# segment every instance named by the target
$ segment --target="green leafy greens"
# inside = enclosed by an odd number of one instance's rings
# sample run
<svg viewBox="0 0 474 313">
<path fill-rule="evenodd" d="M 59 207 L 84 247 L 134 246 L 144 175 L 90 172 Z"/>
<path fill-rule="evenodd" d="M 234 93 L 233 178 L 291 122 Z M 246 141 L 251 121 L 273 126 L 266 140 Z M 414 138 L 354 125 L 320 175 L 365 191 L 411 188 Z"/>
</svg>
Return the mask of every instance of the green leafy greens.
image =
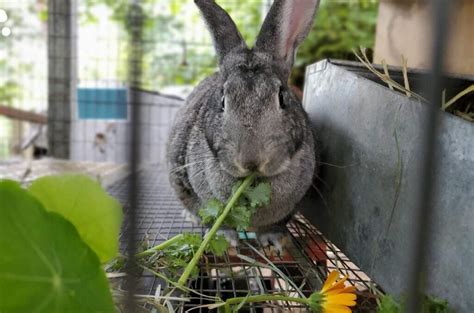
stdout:
<svg viewBox="0 0 474 313">
<path fill-rule="evenodd" d="M 223 222 L 224 225 L 234 228 L 239 231 L 242 231 L 249 227 L 251 222 L 251 216 L 255 213 L 257 208 L 268 205 L 270 201 L 271 185 L 267 182 L 260 182 L 254 187 L 250 186 L 246 187 L 241 196 L 236 201 L 236 205 L 231 208 L 229 213 L 226 217 Z M 199 215 L 201 218 L 203 224 L 211 224 L 215 223 L 216 219 L 221 215 L 224 210 L 224 204 L 216 199 L 211 199 L 205 207 L 199 211 Z M 232 195 L 235 195 L 239 187 L 244 183 L 240 180 L 234 187 L 232 191 Z"/>
<path fill-rule="evenodd" d="M 196 272 L 197 264 L 199 260 L 204 252 L 211 252 L 217 255 L 221 255 L 228 249 L 228 244 L 224 236 L 217 234 L 218 229 L 224 225 L 231 226 L 238 230 L 244 230 L 250 226 L 251 218 L 252 214 L 256 211 L 257 207 L 269 204 L 270 200 L 271 187 L 269 183 L 263 182 L 252 188 L 252 184 L 255 179 L 255 175 L 250 175 L 242 181 L 237 183 L 233 188 L 231 197 L 226 205 L 217 199 L 213 199 L 208 202 L 207 206 L 198 212 L 204 224 L 213 224 L 209 231 L 198 245 L 198 237 L 188 234 L 178 235 L 159 245 L 136 255 L 139 258 L 159 253 L 170 260 L 170 265 L 181 265 L 189 261 L 176 285 L 183 287 L 189 276 Z M 192 254 L 192 259 L 188 259 Z M 186 253 L 180 253 L 186 250 Z"/>
<path fill-rule="evenodd" d="M 238 230 L 244 230 L 250 226 L 251 216 L 256 211 L 257 207 L 269 204 L 270 200 L 271 187 L 269 183 L 262 182 L 253 187 L 251 186 L 255 179 L 255 175 L 251 175 L 244 180 L 237 183 L 232 190 L 232 195 L 226 205 L 217 199 L 211 199 L 205 207 L 198 212 L 204 224 L 213 224 L 209 232 L 202 238 L 197 234 L 193 234 L 185 233 L 177 235 L 158 245 L 137 254 L 136 258 L 150 257 L 152 267 L 157 265 L 164 268 L 176 275 L 176 269 L 185 267 L 184 271 L 178 281 L 177 285 L 182 288 L 187 280 L 190 276 L 195 276 L 198 270 L 197 265 L 198 261 L 204 252 L 209 252 L 219 256 L 223 255 L 228 248 L 228 243 L 225 237 L 217 234 L 218 229 L 223 225 L 230 226 Z"/>
<path fill-rule="evenodd" d="M 203 224 L 209 224 L 213 223 L 222 212 L 224 209 L 224 205 L 219 200 L 215 199 L 211 199 L 205 207 L 199 211 L 199 215 Z"/>
<path fill-rule="evenodd" d="M 422 313 L 452 313 L 453 311 L 449 306 L 448 302 L 431 296 L 425 295 L 423 298 L 422 309 Z M 402 298 L 402 300 L 399 304 L 391 295 L 383 295 L 379 301 L 377 312 L 380 313 L 400 313 L 405 312 L 405 305 Z"/>
</svg>

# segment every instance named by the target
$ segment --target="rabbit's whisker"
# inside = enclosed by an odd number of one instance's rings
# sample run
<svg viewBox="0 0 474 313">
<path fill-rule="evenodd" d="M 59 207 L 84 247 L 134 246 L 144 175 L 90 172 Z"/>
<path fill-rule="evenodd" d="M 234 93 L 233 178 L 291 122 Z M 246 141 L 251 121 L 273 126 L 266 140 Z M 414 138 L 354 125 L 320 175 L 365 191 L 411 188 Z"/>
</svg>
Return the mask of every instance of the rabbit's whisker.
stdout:
<svg viewBox="0 0 474 313">
<path fill-rule="evenodd" d="M 323 180 L 320 176 L 316 174 L 316 175 L 313 176 L 320 181 L 320 182 L 324 184 L 325 187 L 329 189 L 329 186 L 326 181 Z"/>
<path fill-rule="evenodd" d="M 324 165 L 337 168 L 343 169 L 349 167 L 355 166 L 357 164 L 353 163 L 355 164 L 345 165 L 339 165 L 325 162 L 319 161 L 318 160 L 318 164 Z"/>
<path fill-rule="evenodd" d="M 281 142 L 277 144 L 270 144 L 267 146 L 266 147 L 267 150 L 272 150 L 278 148 L 282 146 L 288 146 L 290 142 L 288 141 L 284 141 L 286 142 Z"/>
<path fill-rule="evenodd" d="M 205 185 L 203 184 L 207 184 L 208 183 L 206 179 L 202 179 L 201 181 L 195 190 L 201 190 L 201 188 Z M 205 169 L 204 169 L 200 172 L 205 172 Z"/>
<path fill-rule="evenodd" d="M 199 175 L 203 174 L 205 172 L 206 168 L 202 168 L 204 169 L 201 169 L 191 174 L 193 175 L 189 176 L 188 175 L 188 180 L 190 180 L 194 178 Z"/>
<path fill-rule="evenodd" d="M 312 186 L 316 191 L 319 195 L 323 201 L 324 205 L 328 208 L 328 206 L 326 200 L 323 195 L 322 193 L 316 185 L 312 184 Z"/>
<path fill-rule="evenodd" d="M 170 172 L 173 173 L 181 170 L 193 165 L 200 164 L 207 162 L 208 160 L 212 160 L 213 158 L 214 157 L 210 157 L 202 159 L 200 161 L 190 162 L 185 164 L 181 166 L 176 167 L 171 169 Z"/>
</svg>

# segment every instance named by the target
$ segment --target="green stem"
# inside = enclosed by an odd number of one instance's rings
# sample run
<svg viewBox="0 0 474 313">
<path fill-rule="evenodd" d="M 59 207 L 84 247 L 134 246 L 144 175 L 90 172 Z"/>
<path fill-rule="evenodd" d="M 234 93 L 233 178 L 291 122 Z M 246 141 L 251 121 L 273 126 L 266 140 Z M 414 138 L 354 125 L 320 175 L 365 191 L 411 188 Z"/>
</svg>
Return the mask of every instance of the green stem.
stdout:
<svg viewBox="0 0 474 313">
<path fill-rule="evenodd" d="M 207 247 L 209 242 L 215 235 L 229 213 L 237 201 L 240 196 L 252 183 L 255 178 L 254 173 L 246 178 L 236 191 L 232 196 L 224 209 L 222 213 L 218 218 L 210 230 L 206 235 L 202 243 L 195 254 L 190 262 L 185 269 L 182 275 L 178 281 L 178 285 L 184 285 L 191 273 L 193 269 L 196 265 L 201 257 L 204 251 Z"/>
<path fill-rule="evenodd" d="M 307 305 L 309 305 L 309 300 L 306 298 L 300 298 L 290 297 L 282 295 L 267 295 L 263 294 L 265 295 L 259 295 L 244 297 L 237 297 L 226 300 L 225 302 L 230 305 L 240 304 L 244 299 L 246 303 L 256 302 L 275 301 L 284 301 L 301 303 Z"/>
<path fill-rule="evenodd" d="M 158 245 L 144 251 L 136 254 L 134 258 L 140 258 L 151 255 L 157 251 L 159 251 L 165 249 L 173 244 L 183 238 L 183 234 L 179 234 L 169 239 Z"/>
</svg>

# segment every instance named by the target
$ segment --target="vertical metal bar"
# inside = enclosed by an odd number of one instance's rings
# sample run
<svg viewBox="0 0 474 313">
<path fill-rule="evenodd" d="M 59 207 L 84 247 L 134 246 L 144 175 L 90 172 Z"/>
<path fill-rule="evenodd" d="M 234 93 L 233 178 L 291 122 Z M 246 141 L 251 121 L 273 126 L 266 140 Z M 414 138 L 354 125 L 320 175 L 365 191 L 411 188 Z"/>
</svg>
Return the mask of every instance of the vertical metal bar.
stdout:
<svg viewBox="0 0 474 313">
<path fill-rule="evenodd" d="M 77 0 L 48 0 L 48 7 L 49 11 L 48 18 L 48 139 L 49 155 L 58 158 L 68 159 L 70 156 L 70 146 L 71 124 L 72 112 L 76 97 L 77 75 Z"/>
<path fill-rule="evenodd" d="M 136 252 L 137 233 L 136 220 L 138 205 L 138 186 L 139 180 L 138 173 L 140 158 L 140 125 L 140 101 L 138 88 L 140 87 L 142 75 L 142 69 L 143 49 L 142 45 L 143 19 L 144 15 L 140 4 L 140 0 L 132 0 L 128 8 L 127 17 L 128 48 L 129 52 L 128 59 L 128 82 L 130 89 L 130 96 L 129 100 L 131 108 L 130 129 L 130 143 L 128 149 L 131 175 L 128 193 L 129 201 L 130 206 L 127 211 L 128 227 L 125 231 L 127 236 L 127 263 L 125 268 L 128 275 L 126 281 L 127 299 L 125 305 L 126 312 L 137 312 L 137 305 L 134 298 L 138 283 L 138 278 L 133 270 L 134 266 L 134 256 Z"/>
<path fill-rule="evenodd" d="M 431 2 L 433 11 L 432 24 L 431 70 L 425 82 L 425 87 L 429 107 L 428 116 L 424 118 L 422 128 L 423 144 L 422 149 L 423 153 L 420 159 L 422 172 L 418 184 L 419 197 L 415 213 L 414 240 L 411 253 L 407 254 L 411 257 L 412 268 L 408 270 L 407 312 L 417 313 L 421 312 L 423 292 L 426 282 L 428 254 L 432 229 L 431 224 L 432 211 L 434 203 L 432 198 L 435 191 L 436 170 L 438 159 L 437 134 L 438 136 L 440 103 L 442 94 L 443 68 L 446 46 L 446 39 L 448 31 L 450 11 L 452 0 L 435 0 Z"/>
</svg>

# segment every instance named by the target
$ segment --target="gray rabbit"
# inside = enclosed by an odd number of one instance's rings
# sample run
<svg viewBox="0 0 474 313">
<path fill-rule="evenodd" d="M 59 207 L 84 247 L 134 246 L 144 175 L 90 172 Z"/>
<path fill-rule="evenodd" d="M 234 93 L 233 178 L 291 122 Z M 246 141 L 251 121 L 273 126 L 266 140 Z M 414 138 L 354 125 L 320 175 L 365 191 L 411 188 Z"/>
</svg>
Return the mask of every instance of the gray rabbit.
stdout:
<svg viewBox="0 0 474 313">
<path fill-rule="evenodd" d="M 316 163 L 315 145 L 307 116 L 300 102 L 291 91 L 287 83 L 294 61 L 296 49 L 310 30 L 319 0 L 275 0 L 264 22 L 253 48 L 248 48 L 236 26 L 228 14 L 212 0 L 195 0 L 209 28 L 218 58 L 219 70 L 199 84 L 189 96 L 185 104 L 178 113 L 168 141 L 168 159 L 171 183 L 181 201 L 193 216 L 213 197 L 226 202 L 236 181 L 255 171 L 272 183 L 271 204 L 258 210 L 252 219 L 252 224 L 263 243 L 277 245 L 283 234 L 281 228 L 295 210 L 295 206 L 302 198 L 311 185 Z"/>
</svg>

